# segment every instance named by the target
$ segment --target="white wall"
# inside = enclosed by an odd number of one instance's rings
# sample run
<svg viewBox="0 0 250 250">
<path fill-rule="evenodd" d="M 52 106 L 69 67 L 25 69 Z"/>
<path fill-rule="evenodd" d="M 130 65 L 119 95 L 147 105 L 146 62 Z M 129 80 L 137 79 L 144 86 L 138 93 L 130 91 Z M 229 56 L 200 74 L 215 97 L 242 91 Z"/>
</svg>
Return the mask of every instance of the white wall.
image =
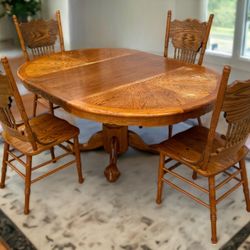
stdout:
<svg viewBox="0 0 250 250">
<path fill-rule="evenodd" d="M 169 9 L 175 9 L 175 0 L 107 0 L 103 1 L 97 0 L 75 0 L 70 2 L 71 16 L 71 21 L 70 25 L 72 38 L 71 43 L 71 48 L 102 47 L 123 47 L 139 49 L 149 51 L 162 51 L 165 30 L 166 12 Z"/>
<path fill-rule="evenodd" d="M 0 41 L 2 41 L 12 39 L 16 31 L 15 30 L 14 23 L 13 25 L 11 17 L 7 16 L 4 16 L 4 17 L 0 19 L 0 31 L 1 29 L 0 36 Z"/>
<path fill-rule="evenodd" d="M 70 24 L 69 20 L 70 20 L 69 14 L 70 16 L 70 11 L 69 2 L 72 2 L 69 0 L 42 0 L 42 17 L 48 19 L 49 19 L 56 16 L 55 15 L 56 10 L 60 10 L 61 13 L 62 25 L 63 30 L 65 47 L 66 49 L 70 49 L 70 40 L 71 36 L 70 31 Z"/>
<path fill-rule="evenodd" d="M 173 10 L 173 17 L 182 19 L 188 17 L 201 18 L 201 2 L 205 0 L 70 0 L 70 17 L 71 47 L 72 49 L 92 47 L 121 47 L 132 48 L 162 54 L 163 51 L 167 10 Z"/>
<path fill-rule="evenodd" d="M 175 12 L 175 17 L 178 19 L 184 19 L 192 17 L 193 18 L 201 19 L 203 18 L 202 14 L 202 7 L 201 9 L 204 0 L 175 0 L 176 7 Z"/>
</svg>

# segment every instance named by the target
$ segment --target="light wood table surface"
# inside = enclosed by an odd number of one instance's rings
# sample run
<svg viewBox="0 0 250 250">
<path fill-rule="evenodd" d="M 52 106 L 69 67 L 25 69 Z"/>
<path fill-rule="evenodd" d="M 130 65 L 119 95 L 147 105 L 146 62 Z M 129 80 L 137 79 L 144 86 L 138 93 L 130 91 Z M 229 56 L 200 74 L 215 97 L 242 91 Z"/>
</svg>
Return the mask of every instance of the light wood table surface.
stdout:
<svg viewBox="0 0 250 250">
<path fill-rule="evenodd" d="M 69 112 L 77 116 L 103 123 L 103 129 L 91 137 L 89 141 L 81 145 L 81 150 L 91 150 L 103 146 L 106 152 L 110 153 L 110 164 L 105 170 L 105 175 L 110 182 L 114 181 L 119 177 L 120 173 L 117 167 L 117 155 L 127 151 L 128 146 L 147 151 L 154 151 L 135 133 L 128 130 L 128 125 L 157 126 L 173 124 L 203 115 L 211 110 L 216 97 L 220 75 L 211 70 L 201 66 L 185 64 L 159 56 L 139 51 L 126 49 L 86 49 L 56 53 L 49 56 L 45 56 L 25 63 L 18 69 L 18 76 L 29 90 L 59 105 Z"/>
</svg>

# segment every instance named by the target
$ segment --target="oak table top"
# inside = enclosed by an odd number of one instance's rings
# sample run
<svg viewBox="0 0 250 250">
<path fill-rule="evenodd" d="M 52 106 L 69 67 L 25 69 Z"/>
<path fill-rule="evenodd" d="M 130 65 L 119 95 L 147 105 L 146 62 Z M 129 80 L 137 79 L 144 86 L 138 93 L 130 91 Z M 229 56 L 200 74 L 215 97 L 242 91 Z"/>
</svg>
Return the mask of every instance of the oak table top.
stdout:
<svg viewBox="0 0 250 250">
<path fill-rule="evenodd" d="M 190 117 L 196 117 L 209 111 L 217 93 L 218 74 L 204 67 L 185 64 L 159 56 L 134 50 L 122 49 L 88 49 L 84 50 L 69 51 L 39 58 L 24 64 L 18 69 L 18 75 L 28 89 L 43 96 L 76 115 L 84 118 L 106 123 L 120 125 L 137 125 L 154 126 L 172 124 Z"/>
<path fill-rule="evenodd" d="M 171 124 L 203 115 L 211 110 L 216 97 L 220 75 L 205 67 L 183 63 L 152 54 L 135 50 L 125 49 L 87 49 L 61 52 L 41 57 L 23 64 L 18 71 L 18 76 L 29 90 L 59 105 L 69 112 L 81 117 L 103 123 L 103 130 L 92 136 L 88 143 L 82 145 L 82 149 L 88 150 L 103 146 L 106 151 L 110 153 L 111 170 L 105 175 L 111 182 L 118 178 L 111 175 L 119 174 L 115 168 L 117 155 L 126 151 L 129 145 L 133 147 L 150 151 L 147 145 L 133 132 L 128 130 L 127 125 L 157 126 Z"/>
</svg>

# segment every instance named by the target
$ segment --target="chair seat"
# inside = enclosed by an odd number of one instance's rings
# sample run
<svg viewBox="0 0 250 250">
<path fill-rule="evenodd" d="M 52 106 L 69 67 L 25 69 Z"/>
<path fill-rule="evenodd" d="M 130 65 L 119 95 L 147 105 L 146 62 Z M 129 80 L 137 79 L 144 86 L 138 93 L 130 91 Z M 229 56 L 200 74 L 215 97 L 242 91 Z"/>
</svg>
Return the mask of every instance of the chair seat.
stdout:
<svg viewBox="0 0 250 250">
<path fill-rule="evenodd" d="M 22 141 L 19 139 L 10 135 L 3 131 L 3 137 L 6 141 L 9 144 L 24 154 L 29 155 L 34 155 L 38 154 L 43 151 L 49 149 L 55 145 L 57 145 L 74 137 L 79 135 L 79 129 L 66 121 L 54 116 L 50 114 L 43 114 L 29 120 L 30 125 L 32 130 L 35 134 L 37 138 L 43 144 L 37 143 L 37 150 L 33 150 L 31 143 Z M 23 130 L 25 125 L 21 125 L 18 129 Z"/>
<path fill-rule="evenodd" d="M 223 152 L 211 157 L 208 163 L 207 170 L 199 169 L 195 166 L 195 162 L 199 161 L 205 151 L 209 130 L 208 128 L 200 126 L 196 126 L 182 132 L 163 142 L 156 147 L 162 153 L 177 161 L 181 162 L 190 167 L 201 175 L 206 176 L 214 175 L 224 171 L 230 167 L 234 165 L 248 153 L 248 148 L 244 146 L 239 150 L 230 150 L 230 152 Z M 223 146 L 225 142 L 223 138 L 220 134 L 216 133 L 215 139 L 214 140 L 212 152 L 216 152 L 216 148 L 217 149 Z M 194 162 L 194 164 L 191 163 Z"/>
</svg>

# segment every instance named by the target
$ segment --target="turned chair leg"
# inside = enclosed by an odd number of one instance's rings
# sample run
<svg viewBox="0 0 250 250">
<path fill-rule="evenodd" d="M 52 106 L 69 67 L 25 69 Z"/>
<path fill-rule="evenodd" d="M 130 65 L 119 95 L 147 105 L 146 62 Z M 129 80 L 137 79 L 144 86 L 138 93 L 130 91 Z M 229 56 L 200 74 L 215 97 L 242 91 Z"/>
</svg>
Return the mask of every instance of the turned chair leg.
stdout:
<svg viewBox="0 0 250 250">
<path fill-rule="evenodd" d="M 216 244 L 217 242 L 216 222 L 217 218 L 216 211 L 216 201 L 215 184 L 215 176 L 209 176 L 209 180 L 208 178 L 209 184 L 209 195 L 210 211 L 211 229 L 212 235 L 211 240 L 213 244 Z"/>
<path fill-rule="evenodd" d="M 84 179 L 82 173 L 82 169 L 81 162 L 80 153 L 79 142 L 78 137 L 77 135 L 74 139 L 74 149 L 76 160 L 76 164 L 78 175 L 79 183 L 83 183 L 84 181 Z"/>
<path fill-rule="evenodd" d="M 192 179 L 195 180 L 197 179 L 197 172 L 193 170 Z"/>
<path fill-rule="evenodd" d="M 26 156 L 26 167 L 25 184 L 25 201 L 24 210 L 24 214 L 29 214 L 29 207 L 30 195 L 31 179 L 31 174 L 32 160 L 32 156 Z"/>
<path fill-rule="evenodd" d="M 158 179 L 157 194 L 156 203 L 159 204 L 162 202 L 162 197 L 163 185 L 163 181 L 162 179 L 164 175 L 164 170 L 165 158 L 164 154 L 161 153 L 160 155 L 160 159 L 158 173 Z"/>
<path fill-rule="evenodd" d="M 168 138 L 171 138 L 172 137 L 173 129 L 173 125 L 169 125 L 168 128 Z"/>
<path fill-rule="evenodd" d="M 2 170 L 1 179 L 0 188 L 4 188 L 5 186 L 5 182 L 7 169 L 7 165 L 6 161 L 8 161 L 8 157 L 9 145 L 8 143 L 4 142 L 4 150 L 3 155 L 2 166 Z"/>
<path fill-rule="evenodd" d="M 241 159 L 239 163 L 240 164 L 241 172 L 241 180 L 243 181 L 242 185 L 246 203 L 246 209 L 249 213 L 250 211 L 250 205 L 249 192 L 248 181 L 246 169 L 245 163 L 245 159 Z"/>
<path fill-rule="evenodd" d="M 33 117 L 37 116 L 36 115 L 37 107 L 38 98 L 38 95 L 34 94 L 33 105 Z"/>
<path fill-rule="evenodd" d="M 54 107 L 52 102 L 49 102 L 49 110 L 52 115 L 54 115 Z"/>
<path fill-rule="evenodd" d="M 54 148 L 53 146 L 50 150 L 52 162 L 55 163 L 56 162 L 55 157 Z"/>
<path fill-rule="evenodd" d="M 197 118 L 198 122 L 198 125 L 201 126 L 202 126 L 202 122 L 200 117 Z"/>
</svg>

